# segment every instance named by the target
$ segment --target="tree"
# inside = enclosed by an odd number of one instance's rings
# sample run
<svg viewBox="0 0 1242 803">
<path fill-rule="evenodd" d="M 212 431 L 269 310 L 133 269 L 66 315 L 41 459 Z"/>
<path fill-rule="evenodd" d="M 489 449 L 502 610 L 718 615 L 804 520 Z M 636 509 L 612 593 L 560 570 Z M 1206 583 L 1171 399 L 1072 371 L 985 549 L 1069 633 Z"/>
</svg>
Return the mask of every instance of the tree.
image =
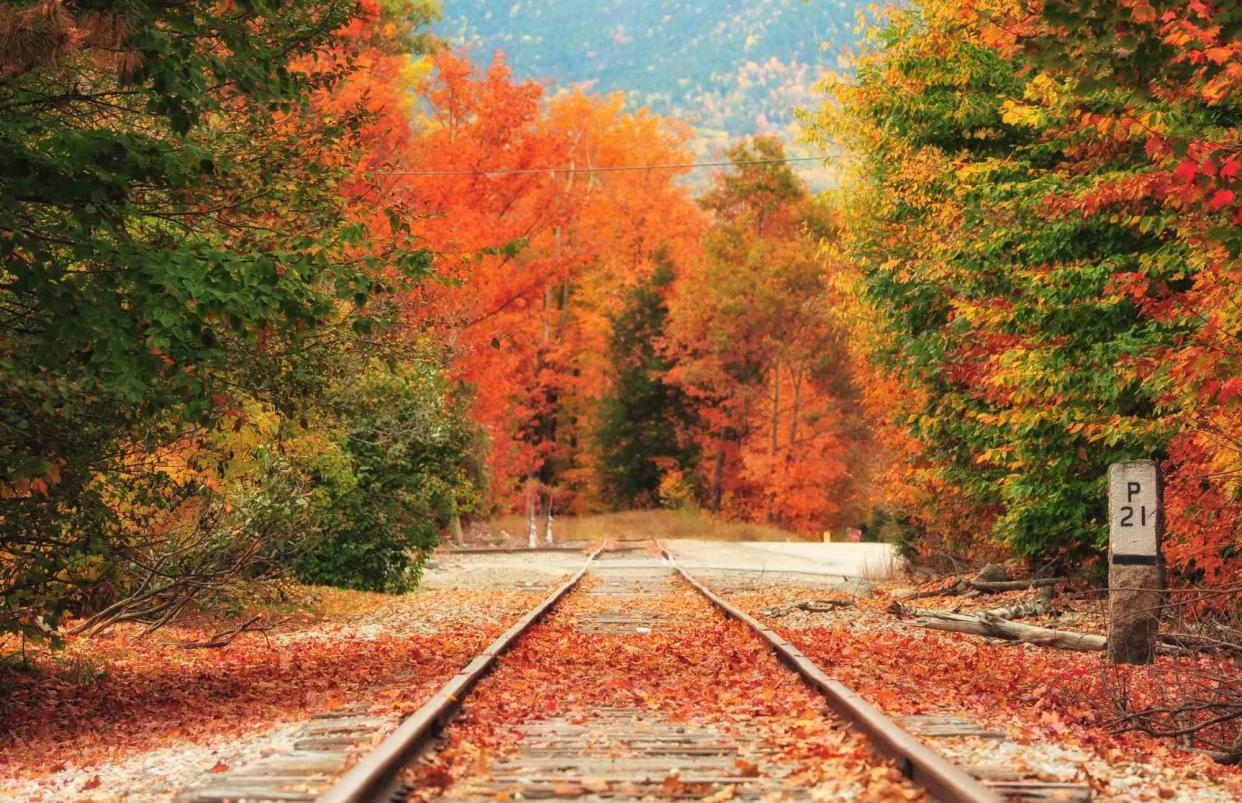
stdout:
<svg viewBox="0 0 1242 803">
<path fill-rule="evenodd" d="M 664 380 L 674 363 L 663 351 L 669 309 L 663 296 L 675 277 L 670 263 L 661 263 L 646 283 L 630 291 L 626 305 L 613 317 L 608 349 L 611 378 L 608 394 L 602 399 L 599 429 L 601 483 L 609 500 L 618 507 L 646 507 L 658 502 L 661 481 L 669 468 L 689 473 L 697 467 L 697 450 L 691 439 L 695 424 L 691 402 L 682 390 Z"/>
<path fill-rule="evenodd" d="M 249 535 L 218 516 L 207 475 L 181 472 L 176 456 L 207 444 L 216 430 L 256 400 L 295 419 L 325 388 L 325 358 L 353 333 L 374 328 L 368 304 L 398 281 L 425 276 L 430 259 L 398 234 L 385 246 L 367 242 L 368 228 L 343 206 L 339 188 L 357 159 L 368 109 L 312 110 L 311 104 L 340 85 L 359 53 L 374 42 L 380 8 L 348 2 L 190 4 L 171 6 L 138 1 L 107 9 L 53 1 L 4 10 L 0 55 L 0 253 L 0 478 L 0 558 L 5 602 L 0 628 L 37 631 L 40 616 L 53 625 L 68 608 L 87 609 L 143 583 L 144 572 L 201 529 Z M 284 472 L 284 463 L 275 457 L 265 470 Z M 401 31 L 409 20 L 393 19 L 388 28 Z M 414 9 L 393 3 L 394 15 Z"/>
<path fill-rule="evenodd" d="M 842 302 L 857 305 L 853 319 L 873 321 L 859 340 L 889 389 L 874 407 L 908 438 L 899 468 L 923 525 L 968 542 L 983 532 L 1033 558 L 1071 564 L 1100 553 L 1105 537 L 1105 473 L 1108 463 L 1132 457 L 1169 457 L 1173 541 L 1204 524 L 1216 529 L 1222 520 L 1184 496 L 1206 472 L 1205 460 L 1224 470 L 1200 501 L 1212 508 L 1234 494 L 1231 394 L 1218 395 L 1235 364 L 1234 351 L 1219 336 L 1232 330 L 1234 294 L 1220 289 L 1234 235 L 1219 225 L 1234 212 L 1234 168 L 1225 168 L 1237 138 L 1230 67 L 1236 51 L 1222 32 L 1236 24 L 1236 10 L 1195 3 L 1048 3 L 1034 12 L 1018 3 L 976 4 L 931 0 L 892 14 L 859 60 L 856 79 L 828 82 L 841 106 L 823 111 L 818 129 L 823 139 L 845 144 L 855 158 L 856 178 L 841 195 L 845 234 L 835 262 Z M 1217 529 L 1205 551 L 1219 556 L 1231 537 Z"/>
<path fill-rule="evenodd" d="M 808 530 L 836 523 L 851 469 L 846 453 L 865 454 L 864 438 L 846 413 L 844 403 L 853 392 L 837 331 L 824 304 L 823 268 L 818 256 L 819 239 L 832 236 L 833 223 L 782 159 L 784 152 L 777 139 L 760 138 L 729 149 L 735 168 L 718 176 L 701 204 L 715 215 L 703 258 L 680 275 L 671 303 L 670 328 L 677 364 L 669 376 L 695 400 L 708 487 L 706 505 L 730 515 Z"/>
<path fill-rule="evenodd" d="M 594 98 L 577 91 L 542 102 L 542 88 L 531 82 L 513 83 L 501 58 L 481 72 L 457 54 L 440 53 L 424 88 L 424 126 L 403 157 L 420 174 L 402 177 L 399 191 L 408 198 L 416 234 L 441 253 L 436 269 L 447 281 L 421 287 L 404 300 L 406 319 L 428 327 L 447 344 L 454 376 L 473 389 L 473 414 L 491 439 L 489 503 L 501 508 L 533 511 L 594 505 L 600 498 L 594 434 L 605 377 L 609 316 L 629 289 L 650 277 L 662 250 L 675 258 L 693 252 L 702 220 L 672 171 L 577 172 L 583 168 L 685 161 L 686 130 L 645 112 L 625 113 L 622 97 Z"/>
<path fill-rule="evenodd" d="M 331 406 L 341 427 L 340 448 L 347 459 L 348 473 L 333 480 L 316 508 L 318 536 L 298 560 L 297 573 L 302 581 L 378 591 L 407 591 L 417 582 L 423 561 L 439 540 L 439 533 L 458 510 L 470 511 L 477 499 L 482 470 L 477 461 L 483 451 L 476 428 L 467 420 L 461 400 L 452 401 L 443 374 L 434 363 L 393 368 L 373 362 L 332 393 Z"/>
</svg>

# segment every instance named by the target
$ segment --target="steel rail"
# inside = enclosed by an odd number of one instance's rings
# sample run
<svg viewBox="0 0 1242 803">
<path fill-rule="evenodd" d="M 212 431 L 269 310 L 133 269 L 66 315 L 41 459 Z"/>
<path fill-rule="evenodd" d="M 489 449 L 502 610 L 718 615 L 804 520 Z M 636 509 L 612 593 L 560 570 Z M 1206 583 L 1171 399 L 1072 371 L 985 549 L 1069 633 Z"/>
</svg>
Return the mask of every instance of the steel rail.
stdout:
<svg viewBox="0 0 1242 803">
<path fill-rule="evenodd" d="M 417 710 L 408 717 L 384 740 L 362 758 L 317 799 L 321 803 L 359 803 L 363 801 L 390 800 L 401 786 L 398 776 L 401 769 L 424 749 L 443 729 L 461 706 L 461 700 L 493 667 L 499 655 L 507 651 L 528 628 L 539 620 L 582 579 L 591 564 L 605 548 L 601 546 L 588 556 L 582 567 L 570 578 L 479 653 Z"/>
<path fill-rule="evenodd" d="M 543 545 L 535 547 L 477 547 L 445 548 L 439 549 L 433 554 L 440 555 L 451 555 L 455 556 L 466 555 L 497 554 L 529 554 L 582 552 L 583 545 L 579 544 L 578 546 L 549 545 Z"/>
<path fill-rule="evenodd" d="M 834 711 L 852 723 L 870 739 L 877 752 L 895 761 L 902 773 L 914 783 L 926 788 L 936 799 L 945 803 L 1003 803 L 1002 796 L 919 741 L 845 685 L 831 677 L 792 644 L 749 614 L 725 600 L 691 575 L 679 565 L 668 550 L 661 545 L 661 550 L 668 563 L 695 589 L 728 616 L 744 623 L 765 640 L 782 661 L 801 676 L 806 683 L 823 694 Z"/>
</svg>

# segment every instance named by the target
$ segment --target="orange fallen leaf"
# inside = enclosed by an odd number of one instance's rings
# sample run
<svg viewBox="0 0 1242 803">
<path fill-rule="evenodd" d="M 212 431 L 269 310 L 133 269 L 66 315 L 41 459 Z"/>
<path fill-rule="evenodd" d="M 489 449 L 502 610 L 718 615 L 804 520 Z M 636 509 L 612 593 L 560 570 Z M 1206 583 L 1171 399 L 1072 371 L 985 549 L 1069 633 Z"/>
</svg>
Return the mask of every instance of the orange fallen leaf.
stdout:
<svg viewBox="0 0 1242 803">
<path fill-rule="evenodd" d="M 735 765 L 739 771 L 739 776 L 751 778 L 760 776 L 759 769 L 756 764 L 743 758 L 736 758 Z"/>
</svg>

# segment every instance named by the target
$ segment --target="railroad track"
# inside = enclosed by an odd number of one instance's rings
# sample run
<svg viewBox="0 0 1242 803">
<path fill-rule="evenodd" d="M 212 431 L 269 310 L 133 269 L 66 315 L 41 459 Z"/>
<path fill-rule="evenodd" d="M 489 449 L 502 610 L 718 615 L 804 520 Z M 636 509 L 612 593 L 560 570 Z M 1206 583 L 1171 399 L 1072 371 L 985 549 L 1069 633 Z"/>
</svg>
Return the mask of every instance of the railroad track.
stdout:
<svg viewBox="0 0 1242 803">
<path fill-rule="evenodd" d="M 327 761 L 307 752 L 261 763 L 213 789 L 196 790 L 181 799 L 198 803 L 228 800 L 318 800 L 329 803 L 439 799 L 474 801 L 508 799 L 638 800 L 651 797 L 722 800 L 811 799 L 810 788 L 830 799 L 868 798 L 867 780 L 892 765 L 896 786 L 921 787 L 937 800 L 995 803 L 1007 797 L 1041 798 L 1040 790 L 989 785 L 953 764 L 828 675 L 785 640 L 690 576 L 667 553 L 609 554 L 600 549 L 575 574 L 465 666 L 454 678 L 322 793 L 304 774 L 330 772 Z M 503 750 L 466 761 L 463 751 L 484 725 L 516 697 L 538 693 L 544 685 L 557 696 L 538 713 L 503 725 Z M 367 742 L 373 724 L 347 709 L 324 719 L 319 737 L 340 755 L 348 740 Z M 694 643 L 705 663 L 720 662 L 716 689 L 679 687 L 678 643 Z M 782 684 L 780 698 L 757 703 L 750 688 L 731 688 L 735 673 L 758 672 Z M 665 673 L 638 689 L 623 676 L 597 677 L 591 673 L 624 672 L 628 662 L 651 659 Z M 973 734 L 968 723 L 924 717 L 906 726 L 927 737 Z M 564 670 L 571 678 L 548 676 L 546 668 L 569 646 L 577 656 L 594 655 L 595 664 L 580 661 Z M 644 640 L 645 636 L 660 655 L 642 656 Z M 499 666 L 482 688 L 475 687 Z"/>
</svg>

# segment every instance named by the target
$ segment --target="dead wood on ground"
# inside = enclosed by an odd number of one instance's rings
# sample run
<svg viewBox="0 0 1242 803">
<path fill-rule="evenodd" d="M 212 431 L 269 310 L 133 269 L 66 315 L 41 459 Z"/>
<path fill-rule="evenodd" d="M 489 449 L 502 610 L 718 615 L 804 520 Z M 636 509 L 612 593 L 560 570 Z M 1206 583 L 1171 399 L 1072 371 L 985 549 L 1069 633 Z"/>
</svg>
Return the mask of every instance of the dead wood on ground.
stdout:
<svg viewBox="0 0 1242 803">
<path fill-rule="evenodd" d="M 281 622 L 274 623 L 264 626 L 256 626 L 261 619 L 262 615 L 255 615 L 232 629 L 218 632 L 209 639 L 197 642 L 186 642 L 179 645 L 183 649 L 221 648 L 230 645 L 239 636 L 247 632 L 263 633 L 266 639 L 269 630 Z"/>
<path fill-rule="evenodd" d="M 1056 630 L 1013 622 L 986 611 L 975 614 L 964 614 L 912 608 L 895 602 L 888 610 L 901 617 L 913 617 L 912 624 L 922 627 L 990 637 L 1063 649 L 1082 651 L 1103 651 L 1106 647 L 1106 637 L 1097 635 Z"/>
</svg>

